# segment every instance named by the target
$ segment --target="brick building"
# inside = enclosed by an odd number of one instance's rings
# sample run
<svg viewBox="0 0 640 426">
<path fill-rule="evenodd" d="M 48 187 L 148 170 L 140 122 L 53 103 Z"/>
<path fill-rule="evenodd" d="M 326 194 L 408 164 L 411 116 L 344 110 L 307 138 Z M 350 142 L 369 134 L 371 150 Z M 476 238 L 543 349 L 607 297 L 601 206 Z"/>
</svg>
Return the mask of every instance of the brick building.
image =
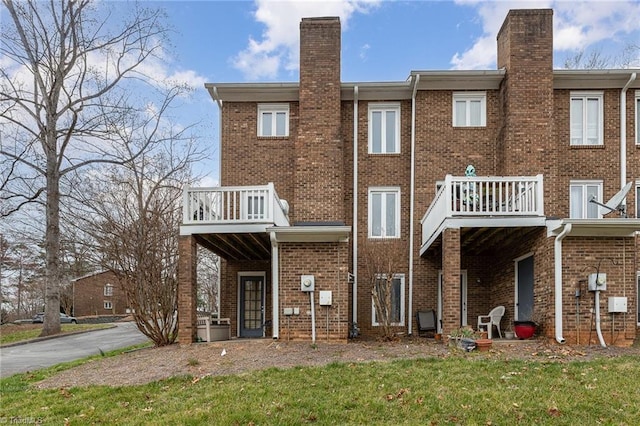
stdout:
<svg viewBox="0 0 640 426">
<path fill-rule="evenodd" d="M 439 331 L 446 333 L 465 324 L 476 326 L 476 318 L 498 305 L 506 306 L 502 329 L 515 320 L 537 320 L 543 334 L 560 342 L 595 341 L 595 299 L 599 299 L 601 333 L 606 344 L 629 345 L 635 338 L 638 321 L 640 198 L 640 82 L 634 70 L 553 70 L 553 10 L 510 10 L 497 38 L 498 69 L 481 71 L 412 71 L 407 81 L 347 83 L 340 80 L 340 21 L 336 18 L 304 18 L 300 25 L 300 83 L 229 83 L 205 85 L 221 111 L 221 188 L 187 188 L 181 230 L 179 292 L 180 342 L 192 342 L 195 336 L 195 248 L 199 244 L 221 255 L 221 316 L 231 318 L 233 336 L 346 340 L 353 322 L 366 336 L 378 333 L 364 253 L 394 240 L 401 256 L 394 268 L 393 316 L 398 332 L 415 334 L 417 310 L 435 309 Z M 626 217 L 590 201 L 606 202 L 629 182 L 631 187 L 625 199 Z M 589 276 L 605 283 L 589 292 Z"/>
<path fill-rule="evenodd" d="M 73 289 L 73 314 L 77 316 L 122 315 L 127 313 L 127 308 L 126 297 L 118 282 L 116 276 L 111 272 L 105 271 L 91 274 L 78 278 L 72 281 Z"/>
</svg>

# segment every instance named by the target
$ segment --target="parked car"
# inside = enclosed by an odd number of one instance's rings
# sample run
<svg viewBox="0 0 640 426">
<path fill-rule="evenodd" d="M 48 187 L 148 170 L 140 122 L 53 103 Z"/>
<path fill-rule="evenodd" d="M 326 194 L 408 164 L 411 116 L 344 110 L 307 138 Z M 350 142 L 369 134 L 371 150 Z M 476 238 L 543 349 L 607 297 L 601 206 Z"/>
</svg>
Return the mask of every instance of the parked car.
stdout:
<svg viewBox="0 0 640 426">
<path fill-rule="evenodd" d="M 60 313 L 60 323 L 70 323 L 77 324 L 77 318 L 70 316 L 67 315 L 63 313 Z M 32 322 L 35 323 L 43 323 L 44 317 L 44 313 L 38 313 L 33 317 Z"/>
</svg>

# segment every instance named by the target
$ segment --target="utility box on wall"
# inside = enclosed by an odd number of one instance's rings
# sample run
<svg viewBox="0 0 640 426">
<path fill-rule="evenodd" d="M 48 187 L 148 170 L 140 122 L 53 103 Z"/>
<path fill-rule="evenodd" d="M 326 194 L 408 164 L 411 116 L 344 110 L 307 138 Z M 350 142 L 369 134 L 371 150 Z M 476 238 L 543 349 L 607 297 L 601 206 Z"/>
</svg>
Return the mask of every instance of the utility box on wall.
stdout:
<svg viewBox="0 0 640 426">
<path fill-rule="evenodd" d="M 606 291 L 607 277 L 606 273 L 593 273 L 588 275 L 588 291 Z"/>
<path fill-rule="evenodd" d="M 627 313 L 627 297 L 608 297 L 608 313 Z"/>
<path fill-rule="evenodd" d="M 301 275 L 301 291 L 306 292 L 310 292 L 314 291 L 315 283 L 315 279 L 314 275 Z"/>
<path fill-rule="evenodd" d="M 322 306 L 331 306 L 332 304 L 332 292 L 330 291 L 320 291 L 319 294 L 319 304 Z"/>
</svg>

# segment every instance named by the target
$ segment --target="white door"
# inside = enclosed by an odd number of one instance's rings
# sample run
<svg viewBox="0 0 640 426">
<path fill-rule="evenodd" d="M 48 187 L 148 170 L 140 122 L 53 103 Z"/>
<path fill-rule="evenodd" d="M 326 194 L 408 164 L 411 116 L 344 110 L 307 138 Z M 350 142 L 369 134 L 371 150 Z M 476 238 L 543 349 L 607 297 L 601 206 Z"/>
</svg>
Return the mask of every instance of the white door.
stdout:
<svg viewBox="0 0 640 426">
<path fill-rule="evenodd" d="M 464 326 L 468 325 L 467 316 L 467 270 L 462 270 L 460 276 L 460 298 L 461 320 L 460 326 Z M 441 269 L 438 274 L 437 299 L 437 332 L 441 333 L 442 331 L 443 301 L 442 302 L 443 290 L 443 275 Z"/>
</svg>

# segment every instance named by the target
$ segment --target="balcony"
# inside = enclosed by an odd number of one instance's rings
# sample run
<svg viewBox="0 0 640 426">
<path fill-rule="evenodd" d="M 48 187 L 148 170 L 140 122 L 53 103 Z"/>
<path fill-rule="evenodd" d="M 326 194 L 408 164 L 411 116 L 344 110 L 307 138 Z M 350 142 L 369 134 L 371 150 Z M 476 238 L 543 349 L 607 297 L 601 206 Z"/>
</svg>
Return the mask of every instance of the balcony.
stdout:
<svg viewBox="0 0 640 426">
<path fill-rule="evenodd" d="M 539 175 L 531 177 L 497 177 L 493 176 L 483 177 L 462 177 L 447 175 L 443 184 L 439 189 L 434 199 L 421 221 L 422 227 L 422 254 L 430 246 L 442 231 L 452 221 L 458 220 L 458 227 L 462 223 L 466 226 L 524 226 L 528 223 L 537 224 L 544 215 L 543 176 Z M 535 220 L 524 220 L 527 218 L 535 218 Z"/>
<path fill-rule="evenodd" d="M 199 235 L 199 241 L 223 257 L 235 259 L 269 259 L 270 244 L 266 229 L 273 226 L 289 227 L 288 213 L 289 207 L 287 202 L 279 198 L 272 183 L 261 186 L 201 188 L 185 188 L 183 198 L 183 217 L 180 235 Z"/>
</svg>

